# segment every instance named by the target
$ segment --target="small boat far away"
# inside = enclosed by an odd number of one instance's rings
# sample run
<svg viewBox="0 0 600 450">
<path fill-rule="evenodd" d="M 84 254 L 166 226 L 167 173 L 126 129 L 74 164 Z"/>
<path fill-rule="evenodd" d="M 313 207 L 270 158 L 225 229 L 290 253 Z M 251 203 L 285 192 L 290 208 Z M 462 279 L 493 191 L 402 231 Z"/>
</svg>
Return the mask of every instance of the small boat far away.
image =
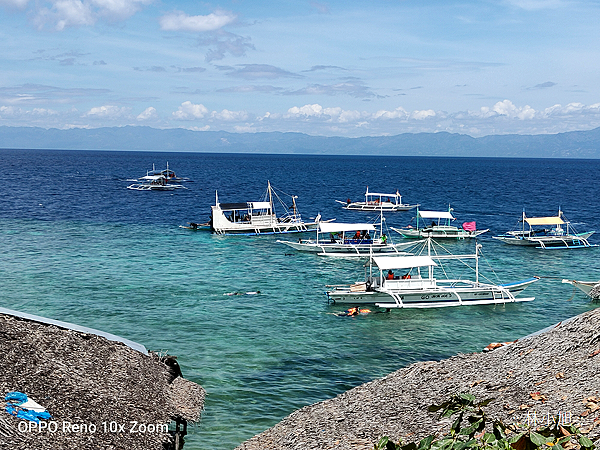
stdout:
<svg viewBox="0 0 600 450">
<path fill-rule="evenodd" d="M 596 231 L 589 231 L 581 233 L 577 233 L 571 224 L 564 216 L 560 208 L 556 216 L 527 218 L 524 210 L 520 222 L 522 225 L 514 230 L 499 236 L 493 236 L 493 238 L 508 244 L 524 246 L 532 246 L 536 248 L 547 249 L 561 249 L 578 248 L 597 247 L 597 245 L 588 243 L 588 238 Z"/>
<path fill-rule="evenodd" d="M 146 175 L 138 179 L 138 183 L 127 186 L 127 189 L 144 191 L 159 190 L 166 190 L 185 189 L 185 186 L 175 183 L 183 181 L 188 181 L 188 179 L 177 177 L 174 171 L 170 170 L 167 161 L 167 168 L 164 170 L 156 170 L 154 164 L 152 171 L 147 171 Z"/>
<path fill-rule="evenodd" d="M 349 198 L 346 201 L 334 200 L 343 205 L 343 208 L 348 210 L 369 211 L 390 212 L 403 211 L 407 211 L 420 205 L 411 205 L 402 203 L 402 197 L 397 190 L 395 194 L 377 193 L 369 192 L 367 185 L 365 196 L 365 201 L 352 202 Z"/>
<path fill-rule="evenodd" d="M 399 233 L 405 238 L 425 238 L 430 237 L 436 239 L 457 239 L 474 238 L 490 230 L 489 229 L 477 230 L 475 221 L 468 222 L 464 222 L 461 229 L 451 224 L 455 219 L 452 214 L 453 209 L 449 207 L 447 211 L 424 211 L 417 209 L 416 222 L 416 227 L 409 226 L 402 228 L 391 227 L 391 229 Z M 424 225 L 431 220 L 431 225 Z"/>
</svg>

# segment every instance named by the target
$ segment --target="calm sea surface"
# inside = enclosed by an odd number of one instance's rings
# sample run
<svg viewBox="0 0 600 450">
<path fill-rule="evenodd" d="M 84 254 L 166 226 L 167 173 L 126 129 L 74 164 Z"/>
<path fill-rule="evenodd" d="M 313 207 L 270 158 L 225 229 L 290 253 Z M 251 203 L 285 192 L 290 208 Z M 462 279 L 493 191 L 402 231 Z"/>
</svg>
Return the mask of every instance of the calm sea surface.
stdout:
<svg viewBox="0 0 600 450">
<path fill-rule="evenodd" d="M 597 306 L 560 279 L 600 280 L 599 247 L 568 251 L 515 248 L 490 238 L 514 227 L 524 207 L 529 216 L 554 215 L 560 206 L 579 231 L 600 228 L 599 182 L 600 161 L 565 160 L 294 156 L 76 151 L 1 151 L 0 162 L 7 181 L 0 193 L 0 293 L 2 306 L 104 330 L 178 356 L 184 375 L 208 390 L 202 421 L 186 439 L 186 449 L 229 449 L 271 426 L 300 407 L 332 397 L 348 389 L 417 361 L 445 358 L 457 353 L 479 351 L 490 342 L 513 340 Z M 484 266 L 491 265 L 503 283 L 537 275 L 545 278 L 524 292 L 536 301 L 512 305 L 399 311 L 348 318 L 334 316 L 343 307 L 326 305 L 325 285 L 356 281 L 364 275 L 360 263 L 297 253 L 276 242 L 277 236 L 219 236 L 178 228 L 188 222 L 207 222 L 217 189 L 223 202 L 259 201 L 269 181 L 283 192 L 298 195 L 298 206 L 306 219 L 320 213 L 325 218 L 356 222 L 371 218 L 371 214 L 344 211 L 333 200 L 360 199 L 367 185 L 371 191 L 402 192 L 404 202 L 421 204 L 423 209 L 446 209 L 450 203 L 459 222 L 476 220 L 479 228 L 491 228 L 482 238 Z M 179 175 L 189 177 L 188 189 L 171 192 L 137 192 L 125 187 L 151 167 L 164 168 L 167 162 Z M 387 226 L 408 225 L 415 212 L 389 214 Z M 448 243 L 453 253 L 473 252 L 473 242 Z M 261 291 L 260 295 L 224 296 L 232 292 Z"/>
</svg>

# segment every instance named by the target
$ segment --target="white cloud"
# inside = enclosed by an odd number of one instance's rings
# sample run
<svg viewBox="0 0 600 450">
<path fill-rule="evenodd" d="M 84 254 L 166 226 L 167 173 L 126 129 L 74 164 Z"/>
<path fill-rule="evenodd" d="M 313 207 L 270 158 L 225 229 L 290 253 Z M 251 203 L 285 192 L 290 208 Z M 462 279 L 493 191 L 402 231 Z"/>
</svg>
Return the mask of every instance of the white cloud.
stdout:
<svg viewBox="0 0 600 450">
<path fill-rule="evenodd" d="M 213 111 L 212 117 L 219 120 L 226 121 L 244 121 L 248 119 L 248 113 L 245 111 L 231 111 L 224 109 L 220 112 Z"/>
<path fill-rule="evenodd" d="M 142 5 L 150 4 L 153 0 L 91 0 L 91 3 L 98 7 L 98 13 L 103 16 L 107 16 L 116 19 L 124 19 L 133 15 L 140 10 Z"/>
<path fill-rule="evenodd" d="M 96 20 L 89 4 L 85 4 L 79 0 L 59 0 L 54 2 L 51 9 L 44 8 L 40 9 L 34 21 L 38 28 L 43 28 L 46 23 L 54 23 L 55 30 L 62 31 L 66 27 L 74 26 L 93 25 Z"/>
<path fill-rule="evenodd" d="M 41 29 L 47 24 L 52 24 L 57 31 L 61 31 L 68 27 L 87 26 L 94 25 L 99 18 L 104 17 L 113 20 L 123 20 L 133 15 L 140 10 L 142 6 L 150 3 L 154 0 L 52 0 L 50 8 L 43 7 L 38 10 L 34 20 L 37 27 Z M 0 0 L 1 1 L 23 2 L 26 0 Z"/>
<path fill-rule="evenodd" d="M 200 104 L 193 104 L 189 101 L 186 101 L 179 106 L 178 111 L 173 112 L 172 115 L 176 120 L 190 120 L 201 119 L 205 117 L 208 113 L 208 109 L 204 105 Z"/>
<path fill-rule="evenodd" d="M 21 110 L 20 108 L 16 108 L 12 106 L 1 106 L 0 109 L 0 118 L 8 118 L 15 117 L 21 115 Z"/>
<path fill-rule="evenodd" d="M 0 0 L 0 5 L 3 5 L 12 8 L 24 9 L 27 5 L 29 1 L 30 0 Z"/>
<path fill-rule="evenodd" d="M 181 31 L 200 32 L 215 31 L 235 21 L 236 16 L 227 12 L 219 11 L 204 16 L 200 15 L 195 16 L 191 16 L 179 11 L 175 11 L 160 18 L 160 25 L 162 30 L 167 31 Z"/>
<path fill-rule="evenodd" d="M 526 105 L 523 107 L 516 107 L 512 102 L 508 100 L 501 101 L 503 102 L 498 102 L 493 106 L 492 111 L 499 115 L 506 116 L 512 118 L 517 118 L 523 120 L 534 118 L 536 111 L 528 105 Z"/>
<path fill-rule="evenodd" d="M 323 113 L 323 109 L 321 105 L 317 104 L 313 104 L 311 105 L 305 105 L 301 107 L 293 107 L 288 109 L 288 113 L 293 116 L 304 116 L 308 117 L 315 116 L 321 116 Z"/>
<path fill-rule="evenodd" d="M 84 114 L 84 117 L 109 118 L 116 118 L 124 116 L 127 114 L 128 110 L 127 108 L 121 108 L 117 106 L 111 105 L 104 105 L 106 106 L 95 107 L 91 108 L 88 112 Z"/>
<path fill-rule="evenodd" d="M 54 116 L 59 114 L 57 111 L 49 109 L 41 108 L 34 108 L 30 113 L 34 116 Z"/>
<path fill-rule="evenodd" d="M 139 114 L 136 118 L 139 121 L 143 121 L 157 119 L 158 115 L 156 109 L 153 107 L 147 107 L 143 112 Z"/>
<path fill-rule="evenodd" d="M 436 113 L 432 110 L 424 110 L 420 111 L 413 111 L 411 114 L 411 118 L 418 120 L 423 120 L 430 117 L 435 117 Z"/>
<path fill-rule="evenodd" d="M 373 118 L 377 119 L 381 118 L 386 119 L 406 119 L 409 117 L 409 113 L 402 107 L 398 107 L 393 111 L 380 110 L 374 114 Z"/>
</svg>

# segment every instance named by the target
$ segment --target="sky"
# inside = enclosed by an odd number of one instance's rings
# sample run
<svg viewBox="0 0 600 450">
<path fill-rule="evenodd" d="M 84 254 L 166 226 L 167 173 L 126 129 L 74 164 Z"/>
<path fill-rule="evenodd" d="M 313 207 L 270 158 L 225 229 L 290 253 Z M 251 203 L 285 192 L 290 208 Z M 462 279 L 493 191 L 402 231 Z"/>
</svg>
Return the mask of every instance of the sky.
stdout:
<svg viewBox="0 0 600 450">
<path fill-rule="evenodd" d="M 212 2 L 173 0 L 0 0 L 0 126 L 31 126 L 60 129 L 109 127 L 130 125 L 210 131 L 247 132 L 300 132 L 312 135 L 357 137 L 443 131 L 478 136 L 497 134 L 543 134 L 592 129 L 600 126 L 600 1 L 540 0 L 451 0 L 291 1 L 243 0 Z"/>
</svg>

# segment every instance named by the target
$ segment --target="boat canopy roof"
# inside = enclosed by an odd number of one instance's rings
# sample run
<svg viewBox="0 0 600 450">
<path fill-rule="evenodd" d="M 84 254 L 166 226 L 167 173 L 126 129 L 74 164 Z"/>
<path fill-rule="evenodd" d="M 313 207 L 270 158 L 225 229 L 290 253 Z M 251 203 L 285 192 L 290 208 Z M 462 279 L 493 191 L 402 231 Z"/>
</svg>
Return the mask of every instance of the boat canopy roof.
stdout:
<svg viewBox="0 0 600 450">
<path fill-rule="evenodd" d="M 377 228 L 372 224 L 364 223 L 334 223 L 324 222 L 319 224 L 320 231 L 324 233 L 342 232 L 353 231 L 373 231 Z"/>
<path fill-rule="evenodd" d="M 428 266 L 437 266 L 436 262 L 434 262 L 432 258 L 428 256 L 374 256 L 373 260 L 378 267 L 382 270 L 399 269 Z"/>
<path fill-rule="evenodd" d="M 251 202 L 250 204 L 252 209 L 269 209 L 271 208 L 271 204 L 270 202 L 266 202 L 262 201 L 264 202 Z"/>
<path fill-rule="evenodd" d="M 531 226 L 540 225 L 561 225 L 565 223 L 560 216 L 553 216 L 549 217 L 526 218 L 525 217 L 525 221 Z"/>
<path fill-rule="evenodd" d="M 425 211 L 419 210 L 418 213 L 419 217 L 426 219 L 447 219 L 454 220 L 454 218 L 450 212 L 448 211 Z"/>
<path fill-rule="evenodd" d="M 223 210 L 244 210 L 248 209 L 248 203 L 219 203 L 219 207 Z"/>
<path fill-rule="evenodd" d="M 393 194 L 387 193 L 382 193 L 368 192 L 367 190 L 366 195 L 368 196 L 387 197 L 398 197 L 401 195 L 397 192 Z"/>
</svg>

